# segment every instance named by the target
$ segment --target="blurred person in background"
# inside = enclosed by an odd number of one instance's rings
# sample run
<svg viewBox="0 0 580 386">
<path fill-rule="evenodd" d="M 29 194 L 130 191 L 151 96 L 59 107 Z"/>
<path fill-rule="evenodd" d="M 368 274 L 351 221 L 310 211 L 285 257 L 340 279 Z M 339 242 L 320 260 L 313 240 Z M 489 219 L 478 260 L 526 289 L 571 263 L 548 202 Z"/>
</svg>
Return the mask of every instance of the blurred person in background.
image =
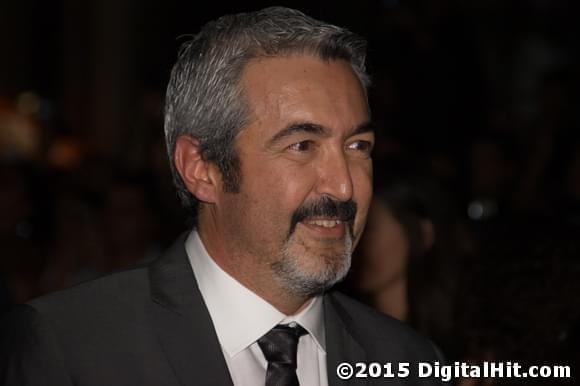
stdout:
<svg viewBox="0 0 580 386">
<path fill-rule="evenodd" d="M 456 266 L 459 255 L 459 244 L 460 225 L 448 199 L 436 183 L 426 178 L 413 178 L 411 174 L 405 177 L 391 178 L 383 177 L 387 182 L 377 188 L 371 206 L 368 223 L 359 248 L 349 285 L 367 302 L 380 311 L 408 323 L 436 342 L 444 351 L 447 357 L 452 357 L 455 352 L 454 321 L 454 303 L 456 287 Z"/>
</svg>

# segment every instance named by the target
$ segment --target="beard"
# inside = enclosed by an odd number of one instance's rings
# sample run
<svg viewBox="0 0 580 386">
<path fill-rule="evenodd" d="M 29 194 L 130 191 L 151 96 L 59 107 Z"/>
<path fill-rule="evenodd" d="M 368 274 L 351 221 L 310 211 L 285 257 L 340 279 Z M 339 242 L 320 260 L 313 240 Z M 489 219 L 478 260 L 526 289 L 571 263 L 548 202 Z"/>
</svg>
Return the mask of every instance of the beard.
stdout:
<svg viewBox="0 0 580 386">
<path fill-rule="evenodd" d="M 338 251 L 334 252 L 330 251 L 316 254 L 309 252 L 307 247 L 301 244 L 303 251 L 293 252 L 291 245 L 293 242 L 292 238 L 289 239 L 284 248 L 280 257 L 276 262 L 272 263 L 272 269 L 281 286 L 288 291 L 296 295 L 307 297 L 311 297 L 322 293 L 343 279 L 351 267 L 353 243 L 351 234 L 349 230 L 344 238 L 342 251 Z M 315 267 L 305 267 L 305 266 L 315 265 Z"/>
<path fill-rule="evenodd" d="M 353 224 L 356 211 L 356 205 L 353 201 L 343 202 L 337 202 L 325 197 L 320 200 L 309 205 L 299 208 L 292 217 L 289 232 L 279 257 L 271 266 L 274 276 L 283 288 L 296 295 L 306 297 L 311 297 L 322 293 L 343 279 L 347 274 L 351 266 L 353 247 Z M 330 241 L 326 247 L 319 245 L 317 249 L 309 246 L 305 243 L 298 240 L 295 234 L 297 223 L 311 216 L 324 216 L 333 217 L 345 222 L 346 233 L 337 247 L 336 240 Z"/>
</svg>

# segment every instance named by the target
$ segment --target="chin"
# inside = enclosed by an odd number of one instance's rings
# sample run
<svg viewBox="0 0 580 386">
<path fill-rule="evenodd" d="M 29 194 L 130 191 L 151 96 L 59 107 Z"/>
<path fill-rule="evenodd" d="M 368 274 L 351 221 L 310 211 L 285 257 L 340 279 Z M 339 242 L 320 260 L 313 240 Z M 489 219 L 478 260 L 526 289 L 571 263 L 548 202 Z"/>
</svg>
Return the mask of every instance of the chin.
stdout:
<svg viewBox="0 0 580 386">
<path fill-rule="evenodd" d="M 325 253 L 314 256 L 304 253 L 298 254 L 294 253 L 288 248 L 285 249 L 280 259 L 271 264 L 271 268 L 281 287 L 296 295 L 304 297 L 311 297 L 322 293 L 329 289 L 337 283 L 344 279 L 350 269 L 352 260 L 352 242 L 350 237 L 346 237 L 344 247 L 340 251 L 336 251 L 332 253 Z"/>
</svg>

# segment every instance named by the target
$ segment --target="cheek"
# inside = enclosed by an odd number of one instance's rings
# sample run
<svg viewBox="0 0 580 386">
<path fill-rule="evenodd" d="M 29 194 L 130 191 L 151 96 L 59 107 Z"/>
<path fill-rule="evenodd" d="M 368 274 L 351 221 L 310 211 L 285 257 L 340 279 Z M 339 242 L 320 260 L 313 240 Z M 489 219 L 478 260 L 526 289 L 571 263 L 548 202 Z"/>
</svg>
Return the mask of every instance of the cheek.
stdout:
<svg viewBox="0 0 580 386">
<path fill-rule="evenodd" d="M 305 202 L 311 189 L 312 173 L 308 168 L 297 168 L 291 165 L 287 165 L 281 160 L 265 160 L 256 164 L 253 170 L 244 172 L 249 178 L 243 178 L 241 189 L 243 193 L 248 199 L 252 217 L 257 217 L 256 221 L 266 225 L 271 228 L 280 229 L 287 232 L 290 224 L 290 220 L 295 210 Z"/>
</svg>

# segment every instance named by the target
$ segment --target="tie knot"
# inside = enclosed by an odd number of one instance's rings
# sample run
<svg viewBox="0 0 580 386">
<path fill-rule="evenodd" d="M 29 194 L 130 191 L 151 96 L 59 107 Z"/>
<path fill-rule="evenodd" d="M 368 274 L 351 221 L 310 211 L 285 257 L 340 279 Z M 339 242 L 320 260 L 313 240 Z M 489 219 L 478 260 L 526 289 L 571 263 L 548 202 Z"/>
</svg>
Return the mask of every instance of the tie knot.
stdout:
<svg viewBox="0 0 580 386">
<path fill-rule="evenodd" d="M 278 325 L 271 329 L 271 330 L 258 340 L 258 344 L 264 354 L 266 360 L 270 363 L 275 363 L 282 364 L 296 368 L 297 345 L 300 337 L 308 332 L 298 324 L 294 324 L 293 326 L 287 325 Z"/>
</svg>

